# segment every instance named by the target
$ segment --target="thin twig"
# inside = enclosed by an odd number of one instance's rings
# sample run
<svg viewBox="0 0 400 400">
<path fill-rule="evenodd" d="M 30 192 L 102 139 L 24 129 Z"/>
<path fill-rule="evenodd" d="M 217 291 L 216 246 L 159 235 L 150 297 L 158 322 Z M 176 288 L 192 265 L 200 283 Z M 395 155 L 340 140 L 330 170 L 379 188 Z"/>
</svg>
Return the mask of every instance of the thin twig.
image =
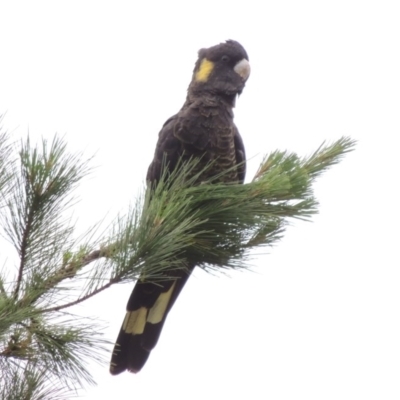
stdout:
<svg viewBox="0 0 400 400">
<path fill-rule="evenodd" d="M 76 305 L 83 302 L 97 294 L 110 287 L 114 284 L 120 282 L 122 279 L 119 277 L 111 279 L 110 280 L 106 285 L 102 286 L 90 293 L 76 300 L 69 303 L 67 303 L 63 305 L 52 307 L 45 309 L 41 309 L 41 313 L 53 312 L 54 311 L 59 311 L 66 308 Z"/>
</svg>

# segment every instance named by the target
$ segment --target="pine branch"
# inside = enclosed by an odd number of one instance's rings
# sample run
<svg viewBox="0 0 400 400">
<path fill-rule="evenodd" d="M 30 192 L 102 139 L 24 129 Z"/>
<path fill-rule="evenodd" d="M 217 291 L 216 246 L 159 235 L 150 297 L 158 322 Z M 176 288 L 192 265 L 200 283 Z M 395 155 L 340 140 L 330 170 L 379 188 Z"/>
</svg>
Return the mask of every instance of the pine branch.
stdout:
<svg viewBox="0 0 400 400">
<path fill-rule="evenodd" d="M 40 306 L 40 300 L 50 304 L 56 294 L 64 292 L 58 285 L 66 279 L 73 277 L 75 272 L 71 263 L 63 262 L 63 254 L 71 253 L 71 249 L 75 244 L 75 240 L 71 237 L 73 230 L 63 217 L 65 211 L 73 202 L 72 191 L 76 185 L 88 172 L 87 161 L 81 162 L 79 157 L 67 154 L 65 142 L 57 137 L 50 144 L 43 140 L 41 148 L 37 147 L 31 148 L 29 139 L 22 145 L 20 153 L 20 168 L 1 157 L 0 168 L 5 164 L 10 177 L 1 189 L 1 202 L 4 206 L 0 210 L 3 234 L 14 246 L 20 260 L 16 278 L 13 283 L 7 283 L 5 276 L 0 276 L 0 356 L 1 370 L 10 370 L 14 364 L 18 375 L 25 368 L 37 372 L 23 381 L 33 383 L 28 388 L 21 383 L 15 392 L 6 391 L 8 397 L 21 398 L 23 392 L 30 399 L 41 393 L 41 384 L 52 380 L 65 388 L 71 385 L 81 386 L 83 381 L 91 382 L 90 374 L 77 356 L 82 352 L 87 356 L 94 349 L 102 350 L 105 341 L 100 339 L 98 323 L 63 321 L 57 318 L 57 323 L 50 321 L 55 314 L 44 316 Z M 92 261 L 87 258 L 80 268 Z M 0 156 L 5 153 L 0 145 Z M 48 396 L 36 398 L 55 398 Z"/>
<path fill-rule="evenodd" d="M 82 252 L 82 250 L 77 253 L 73 259 L 71 259 L 71 254 L 65 253 L 64 256 L 64 262 L 62 266 L 40 282 L 40 287 L 35 291 L 30 292 L 17 303 L 21 306 L 31 305 L 35 303 L 46 293 L 52 289 L 54 289 L 62 282 L 66 279 L 71 279 L 75 277 L 79 271 L 92 262 L 101 258 L 104 257 L 104 251 L 100 250 L 95 250 L 89 253 Z M 52 311 L 58 308 L 57 311 L 79 303 L 82 301 L 77 302 L 75 301 L 66 306 L 60 308 L 54 307 L 47 309 Z M 41 312 L 45 312 L 43 309 Z"/>
<path fill-rule="evenodd" d="M 27 260 L 26 260 L 28 248 L 28 240 L 31 235 L 32 226 L 35 208 L 33 206 L 28 212 L 26 224 L 23 231 L 21 243 L 20 248 L 20 264 L 15 288 L 14 293 L 14 298 L 18 298 L 20 288 L 22 281 L 24 269 Z"/>
<path fill-rule="evenodd" d="M 169 176 L 165 176 L 154 190 L 146 189 L 126 215 L 119 216 L 104 238 L 78 243 L 73 237 L 73 227 L 65 217 L 65 211 L 72 203 L 71 194 L 76 185 L 88 171 L 87 163 L 67 153 L 65 143 L 57 137 L 50 146 L 44 141 L 41 148 L 31 148 L 29 140 L 23 146 L 20 154 L 21 168 L 8 167 L 8 154 L 0 137 L 0 168 L 7 169 L 7 179 L 0 189 L 3 207 L 0 211 L 3 233 L 14 246 L 20 259 L 16 279 L 10 284 L 0 273 L 0 370 L 15 365 L 19 374 L 23 368 L 36 368 L 40 373 L 32 382 L 33 392 L 38 393 L 42 376 L 63 379 L 63 385 L 70 381 L 80 386 L 83 381 L 92 381 L 80 359 L 92 354 L 93 348 L 101 349 L 104 342 L 97 334 L 98 328 L 94 322 L 60 321 L 61 311 L 83 302 L 115 284 L 140 278 L 154 282 L 165 277 L 170 268 L 185 268 L 188 259 L 205 269 L 247 268 L 253 248 L 272 245 L 281 238 L 290 219 L 310 219 L 317 211 L 317 202 L 313 195 L 312 182 L 354 148 L 354 142 L 346 137 L 330 145 L 323 145 L 309 157 L 300 158 L 296 154 L 276 151 L 265 158 L 252 182 L 244 185 L 224 185 L 213 182 L 198 183 L 202 171 L 196 170 L 196 160 L 184 165 Z"/>
<path fill-rule="evenodd" d="M 337 162 L 337 158 L 354 148 L 354 141 L 344 138 L 330 146 L 322 147 L 310 157 L 301 159 L 296 155 L 283 152 L 275 152 L 265 159 L 252 183 L 247 185 L 208 185 L 192 186 L 197 177 L 192 175 L 193 164 L 185 166 L 179 171 L 160 183 L 154 193 L 147 192 L 125 218 L 119 218 L 114 226 L 114 232 L 101 251 L 92 252 L 93 260 L 103 257 L 106 261 L 93 268 L 88 287 L 84 294 L 77 299 L 68 303 L 47 308 L 46 312 L 60 310 L 82 302 L 116 283 L 137 278 L 140 274 L 150 280 L 165 279 L 165 271 L 172 266 L 185 268 L 187 258 L 196 261 L 197 265 L 206 269 L 235 268 L 247 268 L 246 261 L 250 255 L 249 250 L 255 247 L 270 245 L 280 239 L 287 223 L 287 218 L 309 219 L 317 210 L 317 204 L 312 195 L 311 184 L 320 173 Z"/>
</svg>

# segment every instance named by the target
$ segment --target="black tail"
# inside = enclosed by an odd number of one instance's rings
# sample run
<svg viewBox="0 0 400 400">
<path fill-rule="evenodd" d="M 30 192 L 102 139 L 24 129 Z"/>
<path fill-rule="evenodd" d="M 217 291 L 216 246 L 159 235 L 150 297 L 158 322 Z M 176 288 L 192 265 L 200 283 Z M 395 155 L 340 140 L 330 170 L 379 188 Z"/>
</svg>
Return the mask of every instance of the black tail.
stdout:
<svg viewBox="0 0 400 400">
<path fill-rule="evenodd" d="M 176 299 L 181 291 L 194 267 L 187 270 L 176 270 L 170 273 L 174 278 L 168 280 L 155 283 L 151 283 L 138 281 L 133 290 L 127 305 L 127 312 L 116 342 L 112 355 L 110 369 L 111 374 L 116 375 L 126 370 L 135 373 L 139 372 L 145 364 L 149 356 L 150 352 L 156 345 L 161 333 L 166 318 Z"/>
</svg>

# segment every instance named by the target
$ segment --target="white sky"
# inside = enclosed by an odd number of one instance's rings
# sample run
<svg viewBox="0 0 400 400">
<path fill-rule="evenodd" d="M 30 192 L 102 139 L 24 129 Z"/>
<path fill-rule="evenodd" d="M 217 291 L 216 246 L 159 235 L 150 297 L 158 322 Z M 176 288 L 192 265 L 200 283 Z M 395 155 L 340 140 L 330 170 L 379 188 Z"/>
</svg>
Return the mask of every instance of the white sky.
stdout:
<svg viewBox="0 0 400 400">
<path fill-rule="evenodd" d="M 86 180 L 78 191 L 82 199 L 76 210 L 80 230 L 127 206 L 143 182 L 161 126 L 168 117 L 178 111 L 184 101 L 198 49 L 234 38 L 247 49 L 253 72 L 235 110 L 236 119 L 250 158 L 248 178 L 252 177 L 263 154 L 278 148 L 309 154 L 325 140 L 335 140 L 346 134 L 359 141 L 357 150 L 323 176 L 315 186 L 321 213 L 310 223 L 296 223 L 277 246 L 255 260 L 255 273 L 232 273 L 230 278 L 209 276 L 199 271 L 192 277 L 170 314 L 160 341 L 143 370 L 137 376 L 127 373 L 111 378 L 107 368 L 92 368 L 98 386 L 87 390 L 83 398 L 165 399 L 400 399 L 400 266 L 398 252 L 399 205 L 397 140 L 400 130 L 400 4 L 396 1 L 203 1 L 199 2 L 59 1 L 2 1 L 0 5 L 0 113 L 7 112 L 3 125 L 16 139 L 27 135 L 51 138 L 55 132 L 65 134 L 72 150 L 84 150 L 87 155 L 97 152 L 93 164 L 97 166 L 90 180 Z M 111 340 L 117 337 L 132 284 L 115 287 L 91 301 L 79 311 L 91 316 L 98 316 L 110 325 L 106 333 Z"/>
</svg>

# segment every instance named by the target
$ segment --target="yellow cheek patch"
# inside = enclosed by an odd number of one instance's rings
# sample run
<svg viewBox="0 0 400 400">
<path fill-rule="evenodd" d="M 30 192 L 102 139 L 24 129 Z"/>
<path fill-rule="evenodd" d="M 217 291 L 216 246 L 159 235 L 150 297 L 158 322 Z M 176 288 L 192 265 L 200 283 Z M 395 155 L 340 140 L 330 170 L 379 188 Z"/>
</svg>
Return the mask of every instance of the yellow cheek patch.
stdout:
<svg viewBox="0 0 400 400">
<path fill-rule="evenodd" d="M 214 63 L 204 58 L 201 63 L 198 71 L 196 72 L 195 77 L 196 81 L 205 82 L 208 80 L 209 76 L 212 71 L 214 67 Z"/>
</svg>

